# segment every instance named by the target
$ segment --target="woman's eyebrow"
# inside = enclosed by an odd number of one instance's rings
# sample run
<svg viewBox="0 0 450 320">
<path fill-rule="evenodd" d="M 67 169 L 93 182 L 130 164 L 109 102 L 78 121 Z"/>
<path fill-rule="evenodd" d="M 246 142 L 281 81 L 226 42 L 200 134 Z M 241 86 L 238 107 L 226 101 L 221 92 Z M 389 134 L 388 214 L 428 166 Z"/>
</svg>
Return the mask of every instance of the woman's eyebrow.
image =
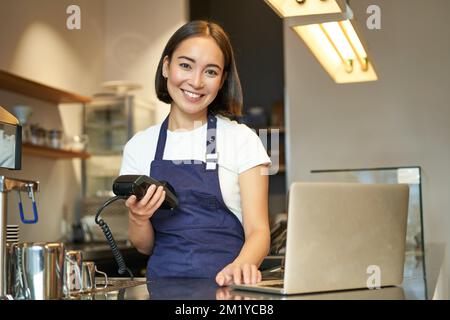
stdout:
<svg viewBox="0 0 450 320">
<path fill-rule="evenodd" d="M 176 58 L 181 59 L 185 59 L 194 63 L 196 63 L 195 59 L 185 56 L 180 56 Z M 219 69 L 220 70 L 221 70 L 223 69 L 219 66 L 215 64 L 209 64 L 205 67 L 215 67 Z"/>
</svg>

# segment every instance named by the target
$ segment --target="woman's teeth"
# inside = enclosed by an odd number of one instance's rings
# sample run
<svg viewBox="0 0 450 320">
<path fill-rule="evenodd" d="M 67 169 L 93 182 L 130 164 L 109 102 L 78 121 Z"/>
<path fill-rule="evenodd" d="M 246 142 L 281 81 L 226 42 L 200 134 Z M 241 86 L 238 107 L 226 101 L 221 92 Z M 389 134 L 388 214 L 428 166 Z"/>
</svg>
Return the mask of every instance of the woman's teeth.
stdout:
<svg viewBox="0 0 450 320">
<path fill-rule="evenodd" d="M 202 95 L 199 94 L 196 94 L 188 91 L 183 90 L 184 93 L 188 96 L 192 98 L 198 98 Z"/>
</svg>

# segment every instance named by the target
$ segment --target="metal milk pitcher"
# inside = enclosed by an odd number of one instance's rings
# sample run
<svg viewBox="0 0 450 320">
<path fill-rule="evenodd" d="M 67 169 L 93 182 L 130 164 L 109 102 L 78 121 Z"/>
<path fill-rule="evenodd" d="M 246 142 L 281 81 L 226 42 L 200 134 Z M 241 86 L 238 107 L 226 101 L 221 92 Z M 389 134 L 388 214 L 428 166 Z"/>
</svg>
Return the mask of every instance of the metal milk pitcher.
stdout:
<svg viewBox="0 0 450 320">
<path fill-rule="evenodd" d="M 83 287 L 82 286 L 83 281 L 82 278 L 82 268 L 83 262 L 82 251 L 78 250 L 68 250 L 65 254 L 65 267 L 64 288 L 64 292 L 66 296 L 68 296 L 74 293 L 78 293 L 82 292 Z"/>
<path fill-rule="evenodd" d="M 63 299 L 64 295 L 63 293 L 64 275 L 64 265 L 65 251 L 64 244 L 60 243 L 33 242 L 27 243 L 16 243 L 12 244 L 10 261 L 11 279 L 13 281 L 12 286 L 9 286 L 13 299 L 38 300 Z"/>
<path fill-rule="evenodd" d="M 106 288 L 108 283 L 108 279 L 107 274 L 97 269 L 97 267 L 93 261 L 83 261 L 82 264 L 82 288 L 83 292 L 89 292 L 95 290 L 97 287 L 96 279 L 95 274 L 97 273 L 101 274 L 104 278 L 104 283 L 103 288 Z"/>
</svg>

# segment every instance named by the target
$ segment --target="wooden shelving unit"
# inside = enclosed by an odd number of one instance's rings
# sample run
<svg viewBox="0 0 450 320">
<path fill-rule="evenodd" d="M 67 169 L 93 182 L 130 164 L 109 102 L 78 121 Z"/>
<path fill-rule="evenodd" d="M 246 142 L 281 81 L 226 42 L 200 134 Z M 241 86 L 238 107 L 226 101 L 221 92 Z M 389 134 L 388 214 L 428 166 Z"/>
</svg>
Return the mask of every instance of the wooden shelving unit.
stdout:
<svg viewBox="0 0 450 320">
<path fill-rule="evenodd" d="M 56 159 L 76 159 L 74 158 L 83 159 L 87 159 L 91 156 L 89 153 L 82 151 L 74 151 L 61 149 L 57 149 L 43 146 L 39 146 L 28 143 L 23 143 L 22 150 L 23 154 L 31 156 L 43 157 L 47 158 Z"/>
<path fill-rule="evenodd" d="M 91 102 L 92 99 L 81 95 L 69 92 L 45 85 L 32 80 L 28 79 L 22 77 L 0 69 L 0 89 L 20 94 L 26 96 L 53 103 L 56 106 L 61 103 L 78 103 L 85 104 Z M 48 147 L 35 145 L 28 143 L 22 143 L 22 153 L 25 155 L 55 159 L 87 159 L 91 156 L 89 153 L 82 151 L 75 151 L 60 149 L 56 149 Z"/>
<path fill-rule="evenodd" d="M 54 88 L 13 74 L 3 70 L 0 70 L 0 89 L 2 89 L 21 94 L 27 96 L 57 104 L 62 103 L 87 103 L 91 101 L 91 98 Z"/>
</svg>

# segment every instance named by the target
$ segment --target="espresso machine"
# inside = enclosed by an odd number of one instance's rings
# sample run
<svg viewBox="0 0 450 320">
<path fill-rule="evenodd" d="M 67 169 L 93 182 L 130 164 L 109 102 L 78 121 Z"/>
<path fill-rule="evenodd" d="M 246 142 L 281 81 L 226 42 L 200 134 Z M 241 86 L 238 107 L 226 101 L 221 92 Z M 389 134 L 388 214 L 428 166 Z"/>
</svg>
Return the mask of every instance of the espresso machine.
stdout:
<svg viewBox="0 0 450 320">
<path fill-rule="evenodd" d="M 19 209 L 22 222 L 28 224 L 36 223 L 38 219 L 37 209 L 34 197 L 35 192 L 39 190 L 39 183 L 36 181 L 30 181 L 0 176 L 0 296 L 2 299 L 7 298 L 7 286 L 9 273 L 8 266 L 7 241 L 18 241 L 18 226 L 7 226 L 7 197 L 10 192 L 17 192 L 19 197 Z M 20 125 L 18 120 L 10 113 L 0 106 L 0 167 L 12 170 L 20 170 L 21 164 L 22 127 Z M 33 219 L 26 219 L 23 210 L 21 193 L 26 192 L 32 201 L 33 207 Z"/>
</svg>

